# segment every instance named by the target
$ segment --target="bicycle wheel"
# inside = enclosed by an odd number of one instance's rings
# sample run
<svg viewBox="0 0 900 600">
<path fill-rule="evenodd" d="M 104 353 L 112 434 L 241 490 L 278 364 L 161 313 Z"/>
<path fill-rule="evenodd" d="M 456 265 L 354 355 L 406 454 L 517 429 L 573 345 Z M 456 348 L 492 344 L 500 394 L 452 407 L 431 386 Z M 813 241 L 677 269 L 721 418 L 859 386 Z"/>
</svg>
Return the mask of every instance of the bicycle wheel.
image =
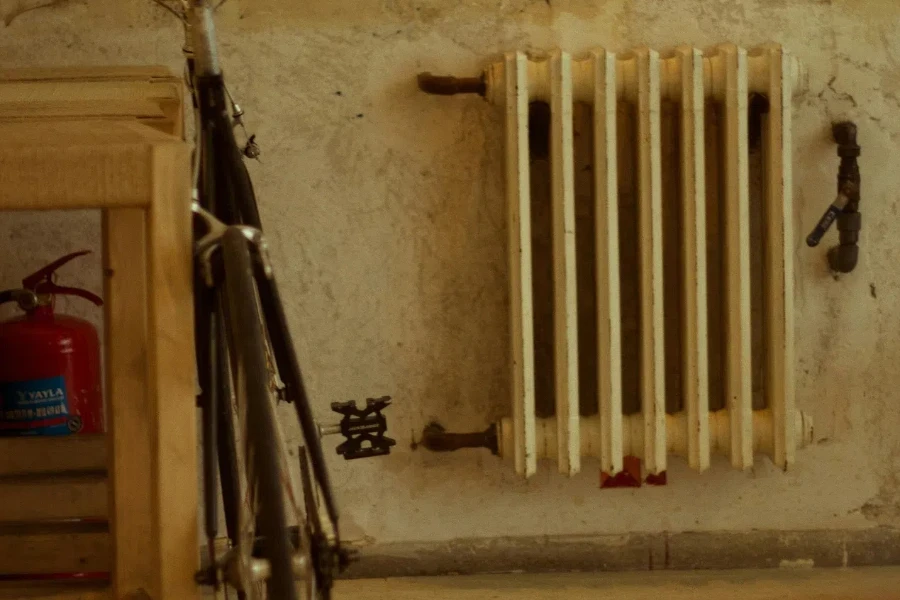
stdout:
<svg viewBox="0 0 900 600">
<path fill-rule="evenodd" d="M 223 236 L 221 249 L 224 268 L 224 284 L 225 306 L 230 335 L 230 352 L 239 436 L 243 436 L 244 473 L 239 502 L 239 534 L 237 551 L 243 582 L 256 580 L 257 570 L 254 554 L 259 538 L 263 539 L 267 596 L 273 600 L 298 600 L 293 570 L 293 550 L 284 500 L 286 475 L 282 470 L 283 457 L 274 414 L 274 402 L 270 390 L 270 373 L 267 362 L 266 342 L 260 317 L 251 255 L 247 239 L 239 228 L 229 228 Z M 251 600 L 258 591 L 257 586 L 245 585 L 245 592 Z"/>
</svg>

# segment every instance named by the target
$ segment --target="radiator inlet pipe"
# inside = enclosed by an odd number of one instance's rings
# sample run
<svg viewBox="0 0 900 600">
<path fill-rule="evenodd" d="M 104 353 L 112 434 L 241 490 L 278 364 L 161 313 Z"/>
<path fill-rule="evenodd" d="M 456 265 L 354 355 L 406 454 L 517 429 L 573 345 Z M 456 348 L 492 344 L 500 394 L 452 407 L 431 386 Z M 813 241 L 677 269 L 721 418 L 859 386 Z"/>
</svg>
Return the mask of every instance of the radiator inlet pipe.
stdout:
<svg viewBox="0 0 900 600">
<path fill-rule="evenodd" d="M 489 426 L 485 431 L 468 433 L 448 433 L 439 423 L 430 423 L 423 431 L 421 441 L 417 444 L 433 452 L 448 452 L 466 448 L 487 448 L 495 455 L 499 454 L 499 446 L 496 423 Z"/>
<path fill-rule="evenodd" d="M 834 124 L 832 128 L 833 137 L 838 146 L 837 154 L 841 159 L 837 178 L 838 192 L 837 198 L 829 207 L 813 231 L 807 238 L 807 245 L 811 247 L 817 246 L 828 229 L 836 220 L 839 233 L 839 245 L 830 249 L 827 256 L 831 269 L 841 273 L 851 273 L 858 263 L 859 249 L 858 245 L 861 226 L 861 215 L 859 208 L 861 181 L 858 159 L 861 153 L 861 149 L 857 142 L 857 126 L 852 122 L 847 121 Z"/>
<path fill-rule="evenodd" d="M 424 72 L 417 75 L 417 81 L 419 89 L 427 94 L 440 95 L 477 94 L 483 97 L 486 95 L 487 87 L 485 76 L 471 77 L 440 76 L 434 75 L 429 72 Z"/>
</svg>

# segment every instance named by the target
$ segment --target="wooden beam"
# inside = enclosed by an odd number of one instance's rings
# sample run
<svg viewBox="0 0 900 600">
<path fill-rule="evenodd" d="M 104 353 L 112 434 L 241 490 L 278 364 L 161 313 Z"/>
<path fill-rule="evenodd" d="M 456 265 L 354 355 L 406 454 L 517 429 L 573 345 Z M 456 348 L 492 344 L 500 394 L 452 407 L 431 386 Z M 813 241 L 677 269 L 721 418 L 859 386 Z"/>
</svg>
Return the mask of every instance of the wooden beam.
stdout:
<svg viewBox="0 0 900 600">
<path fill-rule="evenodd" d="M 158 545 L 154 537 L 152 492 L 154 488 L 152 423 L 153 411 L 147 390 L 149 341 L 147 327 L 147 244 L 145 210 L 137 208 L 104 210 L 102 221 L 104 243 L 106 387 L 110 399 L 107 425 L 110 461 L 110 484 L 109 497 L 113 543 L 112 556 L 113 571 L 112 584 L 116 597 L 127 598 L 143 590 L 152 597 L 158 597 L 158 584 L 154 571 L 157 566 Z"/>
<path fill-rule="evenodd" d="M 137 123 L 116 122 L 100 124 L 89 121 L 44 121 L 40 122 L 0 122 L 0 173 L 0 210 L 47 210 L 54 209 L 128 207 L 144 206 L 149 203 L 152 186 L 149 166 L 152 145 L 166 140 L 169 136 Z"/>
<path fill-rule="evenodd" d="M 193 338 L 192 251 L 190 197 L 190 161 L 187 146 L 182 143 L 155 146 L 152 167 L 154 195 L 149 212 L 148 230 L 149 354 L 149 403 L 154 413 L 146 425 L 151 431 L 154 487 L 152 507 L 160 599 L 178 599 L 194 597 L 199 593 L 193 577 L 199 565 L 198 540 L 197 431 L 195 401 L 195 360 Z"/>
</svg>

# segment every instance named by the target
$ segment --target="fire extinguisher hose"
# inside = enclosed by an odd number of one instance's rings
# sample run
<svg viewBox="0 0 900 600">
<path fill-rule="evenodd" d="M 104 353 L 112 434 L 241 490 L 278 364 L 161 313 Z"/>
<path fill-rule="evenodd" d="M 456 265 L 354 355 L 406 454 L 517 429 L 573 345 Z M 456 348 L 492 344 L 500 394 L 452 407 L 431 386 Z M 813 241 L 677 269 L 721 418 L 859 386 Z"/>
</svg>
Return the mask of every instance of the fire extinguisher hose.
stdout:
<svg viewBox="0 0 900 600">
<path fill-rule="evenodd" d="M 14 289 L 10 290 L 0 291 L 0 305 L 11 302 L 16 302 L 24 309 L 28 310 L 37 306 L 38 300 L 37 296 L 33 291 L 24 289 Z"/>
</svg>

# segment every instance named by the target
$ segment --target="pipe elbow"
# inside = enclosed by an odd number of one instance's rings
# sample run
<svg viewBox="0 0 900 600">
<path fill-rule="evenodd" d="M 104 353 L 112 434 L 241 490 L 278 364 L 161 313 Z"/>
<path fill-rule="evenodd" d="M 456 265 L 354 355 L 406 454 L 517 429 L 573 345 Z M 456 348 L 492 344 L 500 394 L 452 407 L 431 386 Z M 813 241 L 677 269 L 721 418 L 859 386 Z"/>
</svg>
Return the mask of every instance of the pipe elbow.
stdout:
<svg viewBox="0 0 900 600">
<path fill-rule="evenodd" d="M 828 252 L 828 260 L 832 270 L 841 273 L 849 273 L 853 271 L 857 265 L 859 254 L 859 249 L 858 245 L 846 245 L 842 244 L 831 248 Z"/>
</svg>

